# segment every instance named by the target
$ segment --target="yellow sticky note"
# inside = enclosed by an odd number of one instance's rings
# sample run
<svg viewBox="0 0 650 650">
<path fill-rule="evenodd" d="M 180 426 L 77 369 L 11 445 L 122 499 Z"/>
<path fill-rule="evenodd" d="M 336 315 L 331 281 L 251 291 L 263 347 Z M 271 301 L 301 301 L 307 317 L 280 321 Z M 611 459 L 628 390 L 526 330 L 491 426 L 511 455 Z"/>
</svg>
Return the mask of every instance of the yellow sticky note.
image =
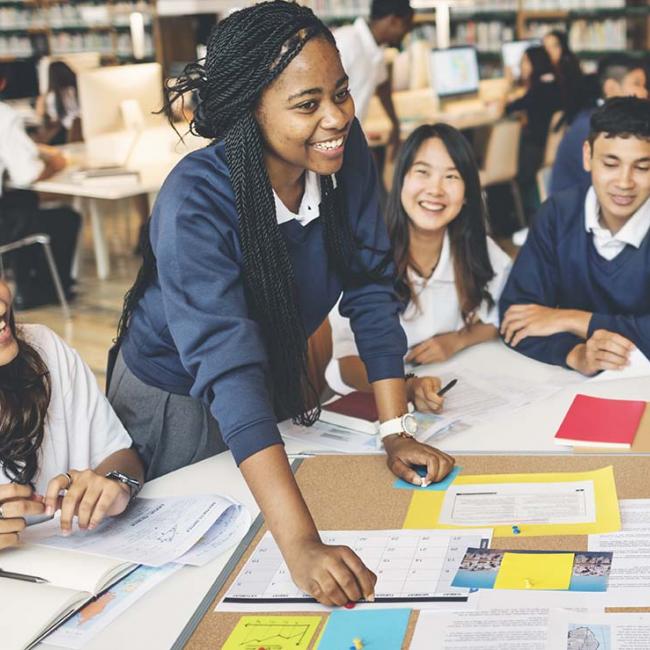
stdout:
<svg viewBox="0 0 650 650">
<path fill-rule="evenodd" d="M 312 639 L 321 621 L 321 616 L 242 616 L 223 646 L 221 650 L 257 650 L 261 647 L 276 650 L 307 650 Z"/>
<path fill-rule="evenodd" d="M 516 553 L 506 552 L 501 563 L 494 585 L 494 589 L 519 589 L 564 590 L 568 589 L 570 583 L 574 559 L 574 553 Z"/>
<path fill-rule="evenodd" d="M 523 537 L 532 536 L 596 534 L 619 531 L 621 527 L 620 514 L 612 465 L 597 470 L 573 473 L 532 473 L 524 474 L 460 475 L 454 480 L 454 485 L 463 485 L 498 483 L 554 483 L 592 480 L 594 485 L 596 521 L 587 523 L 527 524 L 520 522 L 511 522 L 519 526 L 520 534 L 513 533 L 512 524 L 493 527 L 495 537 Z M 416 491 L 413 495 L 403 526 L 406 529 L 442 529 L 477 528 L 486 526 L 464 526 L 439 524 L 439 516 L 446 492 L 434 492 Z"/>
</svg>

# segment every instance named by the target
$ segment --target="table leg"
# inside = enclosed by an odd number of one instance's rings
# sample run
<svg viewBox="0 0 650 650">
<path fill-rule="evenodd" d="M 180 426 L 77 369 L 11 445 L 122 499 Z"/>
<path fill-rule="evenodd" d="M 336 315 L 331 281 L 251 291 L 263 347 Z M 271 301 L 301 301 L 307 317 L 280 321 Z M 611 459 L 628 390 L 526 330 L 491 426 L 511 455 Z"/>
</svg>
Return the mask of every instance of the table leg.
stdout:
<svg viewBox="0 0 650 650">
<path fill-rule="evenodd" d="M 97 273 L 99 279 L 107 279 L 110 272 L 110 263 L 108 247 L 104 232 L 100 211 L 99 200 L 92 197 L 89 201 L 89 209 L 93 239 L 93 243 L 96 263 Z"/>
</svg>

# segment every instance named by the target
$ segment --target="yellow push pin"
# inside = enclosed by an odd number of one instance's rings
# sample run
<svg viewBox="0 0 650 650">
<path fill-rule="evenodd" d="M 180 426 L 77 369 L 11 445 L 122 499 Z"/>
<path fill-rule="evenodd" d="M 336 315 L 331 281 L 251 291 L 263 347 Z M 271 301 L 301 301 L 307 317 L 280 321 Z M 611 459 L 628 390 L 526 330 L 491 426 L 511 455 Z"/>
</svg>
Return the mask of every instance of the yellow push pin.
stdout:
<svg viewBox="0 0 650 650">
<path fill-rule="evenodd" d="M 354 649 L 357 650 L 363 650 L 364 646 L 363 641 L 359 638 L 354 638 L 353 641 Z"/>
<path fill-rule="evenodd" d="M 526 578 L 524 582 L 524 585 L 526 589 L 529 589 L 533 587 L 533 581 L 527 578 Z"/>
</svg>

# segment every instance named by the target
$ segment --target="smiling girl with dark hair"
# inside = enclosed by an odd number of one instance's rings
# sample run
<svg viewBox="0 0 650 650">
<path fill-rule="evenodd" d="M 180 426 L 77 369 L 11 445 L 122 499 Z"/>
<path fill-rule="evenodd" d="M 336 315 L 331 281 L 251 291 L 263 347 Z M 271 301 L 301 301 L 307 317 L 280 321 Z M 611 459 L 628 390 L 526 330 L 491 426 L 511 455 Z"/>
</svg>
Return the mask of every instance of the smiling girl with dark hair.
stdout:
<svg viewBox="0 0 650 650">
<path fill-rule="evenodd" d="M 466 347 L 498 337 L 498 313 L 496 305 L 511 265 L 510 259 L 486 234 L 486 208 L 481 190 L 477 166 L 471 148 L 462 134 L 451 126 L 442 123 L 421 126 L 412 133 L 401 149 L 386 210 L 386 219 L 396 265 L 398 294 L 407 306 L 401 318 L 410 350 L 405 360 L 422 364 L 444 361 Z M 330 315 L 333 333 L 334 357 L 326 373 L 331 387 L 338 392 L 348 392 L 352 388 L 368 390 L 367 380 L 348 321 L 335 310 Z M 419 410 L 440 410 L 443 400 L 436 395 L 440 383 L 435 377 L 411 377 L 407 383 L 409 398 Z"/>
<path fill-rule="evenodd" d="M 276 421 L 289 416 L 306 425 L 318 418 L 317 398 L 307 375 L 307 340 L 342 294 L 342 309 L 351 319 L 378 403 L 389 466 L 403 478 L 421 484 L 410 464 L 427 464 L 429 480 L 441 480 L 452 468 L 454 459 L 409 437 L 403 362 L 405 338 L 399 322 L 400 303 L 394 293 L 389 244 L 377 203 L 377 176 L 348 91 L 348 81 L 329 29 L 306 7 L 278 0 L 242 9 L 218 24 L 209 39 L 205 64 L 191 64 L 170 92 L 169 102 L 189 90 L 199 95 L 192 130 L 216 142 L 188 156 L 170 173 L 158 197 L 143 245 L 144 263 L 125 304 L 118 340 L 121 346 L 108 394 L 143 456 L 150 478 L 230 448 L 285 558 L 296 584 L 324 604 L 342 605 L 351 600 L 373 597 L 375 577 L 349 548 L 323 545 L 290 469 Z"/>
</svg>

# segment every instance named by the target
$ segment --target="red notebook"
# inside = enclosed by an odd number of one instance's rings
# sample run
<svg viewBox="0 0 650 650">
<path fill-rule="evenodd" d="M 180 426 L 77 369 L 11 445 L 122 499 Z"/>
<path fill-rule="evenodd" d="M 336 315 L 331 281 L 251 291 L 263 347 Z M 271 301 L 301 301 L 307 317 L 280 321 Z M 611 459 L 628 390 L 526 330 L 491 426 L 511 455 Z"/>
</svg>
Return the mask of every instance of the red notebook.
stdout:
<svg viewBox="0 0 650 650">
<path fill-rule="evenodd" d="M 641 419 L 646 407 L 646 401 L 636 401 L 598 398 L 579 394 L 574 399 L 560 427 L 555 436 L 555 443 L 560 444 L 569 444 L 575 446 L 608 447 L 630 448 L 633 442 Z"/>
<path fill-rule="evenodd" d="M 320 420 L 332 424 L 351 429 L 372 435 L 378 433 L 379 421 L 378 414 L 373 394 L 356 391 L 322 406 Z"/>
</svg>

